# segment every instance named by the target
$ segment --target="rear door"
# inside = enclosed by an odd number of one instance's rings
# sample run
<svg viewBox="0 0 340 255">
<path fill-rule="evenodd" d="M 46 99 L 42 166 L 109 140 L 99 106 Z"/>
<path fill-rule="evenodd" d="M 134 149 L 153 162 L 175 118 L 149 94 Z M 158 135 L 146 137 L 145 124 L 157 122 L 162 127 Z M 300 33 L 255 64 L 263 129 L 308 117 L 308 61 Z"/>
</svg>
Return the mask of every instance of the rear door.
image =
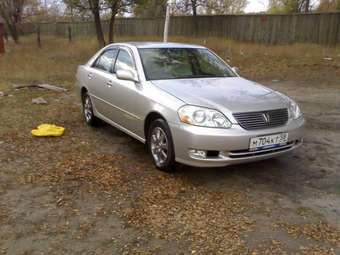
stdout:
<svg viewBox="0 0 340 255">
<path fill-rule="evenodd" d="M 112 85 L 113 71 L 114 65 L 118 52 L 118 48 L 111 48 L 104 51 L 96 60 L 89 69 L 88 74 L 88 79 L 90 86 L 89 85 L 90 91 L 90 95 L 96 111 L 105 117 L 109 119 L 112 114 L 112 108 L 107 94 L 109 89 Z"/>
</svg>

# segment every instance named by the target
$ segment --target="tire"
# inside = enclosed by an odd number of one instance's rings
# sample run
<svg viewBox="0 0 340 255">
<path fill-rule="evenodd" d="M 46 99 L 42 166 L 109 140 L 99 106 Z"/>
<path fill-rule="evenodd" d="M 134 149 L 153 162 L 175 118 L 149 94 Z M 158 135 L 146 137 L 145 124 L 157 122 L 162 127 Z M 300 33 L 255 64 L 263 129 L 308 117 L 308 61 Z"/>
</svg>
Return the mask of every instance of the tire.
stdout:
<svg viewBox="0 0 340 255">
<path fill-rule="evenodd" d="M 90 97 L 87 92 L 85 92 L 82 97 L 82 110 L 84 119 L 86 123 L 90 126 L 97 126 L 99 122 L 99 119 L 94 115 L 93 110 L 93 105 Z"/>
<path fill-rule="evenodd" d="M 157 119 L 152 122 L 148 130 L 147 145 L 149 154 L 150 154 L 155 165 L 158 170 L 169 172 L 173 172 L 175 169 L 175 154 L 172 137 L 169 127 L 165 120 L 161 119 Z"/>
</svg>

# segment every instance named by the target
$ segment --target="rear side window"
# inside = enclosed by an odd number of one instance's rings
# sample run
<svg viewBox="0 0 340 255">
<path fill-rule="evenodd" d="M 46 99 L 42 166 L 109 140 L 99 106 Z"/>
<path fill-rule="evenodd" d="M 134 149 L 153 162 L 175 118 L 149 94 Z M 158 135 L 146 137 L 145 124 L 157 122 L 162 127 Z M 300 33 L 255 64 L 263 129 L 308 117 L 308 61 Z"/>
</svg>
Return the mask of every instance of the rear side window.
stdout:
<svg viewBox="0 0 340 255">
<path fill-rule="evenodd" d="M 132 71 L 136 69 L 135 68 L 134 62 L 130 54 L 125 50 L 120 49 L 116 62 L 114 70 L 115 73 L 118 70 L 128 70 Z"/>
<path fill-rule="evenodd" d="M 101 70 L 102 70 L 113 73 L 112 72 L 114 63 L 117 56 L 118 50 L 116 49 L 112 49 L 104 52 L 96 61 L 93 66 L 94 67 Z"/>
</svg>

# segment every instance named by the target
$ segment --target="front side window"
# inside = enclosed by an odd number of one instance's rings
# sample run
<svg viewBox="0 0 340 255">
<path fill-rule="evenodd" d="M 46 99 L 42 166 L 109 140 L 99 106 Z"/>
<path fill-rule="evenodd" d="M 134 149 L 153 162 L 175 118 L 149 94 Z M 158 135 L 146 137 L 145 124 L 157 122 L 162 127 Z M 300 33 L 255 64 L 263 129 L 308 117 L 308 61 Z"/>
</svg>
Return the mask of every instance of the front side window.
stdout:
<svg viewBox="0 0 340 255">
<path fill-rule="evenodd" d="M 143 65 L 146 77 L 149 80 L 181 79 L 186 78 L 201 78 L 224 77 L 234 77 L 235 75 L 228 66 L 223 63 L 220 59 L 207 49 L 195 48 L 163 48 L 153 49 L 146 48 L 148 49 L 139 49 L 139 51 Z"/>
<path fill-rule="evenodd" d="M 120 49 L 116 62 L 114 70 L 115 73 L 118 70 L 128 70 L 133 72 L 135 69 L 134 61 L 133 60 L 130 54 L 125 50 Z"/>
<path fill-rule="evenodd" d="M 94 65 L 95 68 L 109 72 L 112 72 L 114 63 L 117 55 L 118 51 L 117 49 L 112 49 L 104 52 L 96 61 Z"/>
</svg>

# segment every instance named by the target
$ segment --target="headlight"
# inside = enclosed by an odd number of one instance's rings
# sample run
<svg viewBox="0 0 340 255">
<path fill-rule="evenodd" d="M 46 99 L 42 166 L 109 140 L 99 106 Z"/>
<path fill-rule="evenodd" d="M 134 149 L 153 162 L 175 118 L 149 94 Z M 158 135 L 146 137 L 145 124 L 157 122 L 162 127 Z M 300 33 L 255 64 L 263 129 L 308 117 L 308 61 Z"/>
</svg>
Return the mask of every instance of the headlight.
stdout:
<svg viewBox="0 0 340 255">
<path fill-rule="evenodd" d="M 231 123 L 223 114 L 218 111 L 202 107 L 187 105 L 182 107 L 178 110 L 179 117 L 182 122 L 189 124 L 203 127 L 220 128 L 230 128 L 232 124 Z"/>
<path fill-rule="evenodd" d="M 294 119 L 298 119 L 302 114 L 302 113 L 297 103 L 296 103 L 292 100 L 290 100 L 289 107 L 289 112 L 290 118 Z"/>
</svg>

